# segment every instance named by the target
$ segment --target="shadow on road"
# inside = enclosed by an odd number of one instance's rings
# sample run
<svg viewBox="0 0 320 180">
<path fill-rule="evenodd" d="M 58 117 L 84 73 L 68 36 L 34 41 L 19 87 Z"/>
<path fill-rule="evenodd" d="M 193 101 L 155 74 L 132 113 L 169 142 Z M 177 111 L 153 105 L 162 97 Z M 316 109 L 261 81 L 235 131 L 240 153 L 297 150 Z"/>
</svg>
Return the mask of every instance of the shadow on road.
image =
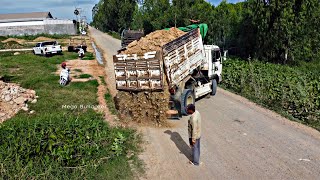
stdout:
<svg viewBox="0 0 320 180">
<path fill-rule="evenodd" d="M 172 132 L 171 130 L 167 130 L 163 133 L 165 133 L 171 136 L 170 137 L 170 138 L 175 144 L 180 151 L 180 153 L 183 153 L 191 162 L 191 154 L 192 152 L 190 146 L 186 143 L 178 132 Z"/>
</svg>

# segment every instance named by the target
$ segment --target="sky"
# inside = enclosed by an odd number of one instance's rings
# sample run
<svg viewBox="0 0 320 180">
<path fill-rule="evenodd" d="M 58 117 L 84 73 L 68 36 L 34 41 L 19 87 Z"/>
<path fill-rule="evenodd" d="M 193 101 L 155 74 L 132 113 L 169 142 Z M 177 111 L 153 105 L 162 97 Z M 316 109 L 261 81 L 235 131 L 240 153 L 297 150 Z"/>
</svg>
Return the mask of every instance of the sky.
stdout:
<svg viewBox="0 0 320 180">
<path fill-rule="evenodd" d="M 91 22 L 92 18 L 92 9 L 95 4 L 99 2 L 99 0 L 0 0 L 1 2 L 0 10 L 0 14 L 15 13 L 39 12 L 51 12 L 52 16 L 59 19 L 76 19 L 76 17 L 73 13 L 76 7 L 82 9 L 82 15 L 87 17 L 88 22 Z M 216 6 L 222 1 L 220 0 L 206 0 Z M 239 2 L 244 0 L 228 0 L 228 2 L 234 3 Z"/>
</svg>

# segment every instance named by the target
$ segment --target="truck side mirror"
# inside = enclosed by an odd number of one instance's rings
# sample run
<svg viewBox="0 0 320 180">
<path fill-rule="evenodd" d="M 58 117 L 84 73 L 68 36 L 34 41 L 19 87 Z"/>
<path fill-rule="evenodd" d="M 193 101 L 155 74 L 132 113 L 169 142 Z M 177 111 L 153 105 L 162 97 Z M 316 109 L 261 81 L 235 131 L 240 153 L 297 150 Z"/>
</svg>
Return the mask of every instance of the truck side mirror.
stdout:
<svg viewBox="0 0 320 180">
<path fill-rule="evenodd" d="M 224 53 L 223 57 L 223 61 L 224 61 L 228 58 L 226 57 L 227 55 L 228 50 L 225 50 Z"/>
</svg>

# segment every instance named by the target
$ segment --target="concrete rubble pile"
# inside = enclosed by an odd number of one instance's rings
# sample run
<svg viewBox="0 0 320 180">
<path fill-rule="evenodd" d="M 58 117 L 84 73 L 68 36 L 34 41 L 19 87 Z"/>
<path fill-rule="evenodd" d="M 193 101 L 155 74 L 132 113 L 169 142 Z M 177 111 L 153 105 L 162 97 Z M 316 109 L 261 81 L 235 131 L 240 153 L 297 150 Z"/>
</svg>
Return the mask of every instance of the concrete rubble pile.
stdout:
<svg viewBox="0 0 320 180">
<path fill-rule="evenodd" d="M 28 104 L 27 105 L 28 102 L 35 103 L 37 102 L 37 98 L 35 90 L 25 89 L 16 84 L 12 83 L 8 83 L 1 81 L 0 82 L 0 123 L 1 123 L 17 114 L 20 110 L 27 111 L 31 114 L 35 112 L 33 111 L 29 111 Z"/>
<path fill-rule="evenodd" d="M 164 82 L 164 87 L 163 91 L 157 92 L 151 92 L 147 91 L 139 92 L 133 92 L 119 91 L 115 98 L 115 103 L 118 110 L 122 119 L 127 119 L 143 124 L 150 124 L 158 126 L 166 125 L 166 112 L 168 109 L 168 105 L 170 96 L 168 88 L 167 82 Z M 163 45 L 174 40 L 179 37 L 186 33 L 176 28 L 172 28 L 169 30 L 160 30 L 153 32 L 142 38 L 138 41 L 134 41 L 128 45 L 128 49 L 121 53 L 123 54 L 141 54 L 152 51 L 161 51 Z M 166 80 L 166 77 L 162 78 Z"/>
</svg>

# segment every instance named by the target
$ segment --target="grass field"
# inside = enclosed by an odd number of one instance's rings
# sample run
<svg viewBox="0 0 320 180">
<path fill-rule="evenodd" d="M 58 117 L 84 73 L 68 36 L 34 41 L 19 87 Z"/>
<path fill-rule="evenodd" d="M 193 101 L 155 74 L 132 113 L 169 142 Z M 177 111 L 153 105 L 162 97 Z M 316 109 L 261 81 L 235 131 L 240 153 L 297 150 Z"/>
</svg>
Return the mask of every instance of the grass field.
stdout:
<svg viewBox="0 0 320 180">
<path fill-rule="evenodd" d="M 104 120 L 102 115 L 97 113 L 91 108 L 98 104 L 96 95 L 98 83 L 96 80 L 80 83 L 72 83 L 64 88 L 58 84 L 59 77 L 53 73 L 57 70 L 57 65 L 68 59 L 74 59 L 74 54 L 66 52 L 61 56 L 55 56 L 48 58 L 36 56 L 30 53 L 26 53 L 16 56 L 12 56 L 12 53 L 4 53 L 0 54 L 0 76 L 5 77 L 4 79 L 9 82 L 19 83 L 24 88 L 34 89 L 39 97 L 38 103 L 28 105 L 35 113 L 20 112 L 14 117 L 6 121 L 0 125 L 0 179 L 130 179 L 134 178 L 135 174 L 131 169 L 132 165 L 137 170 L 142 171 L 141 164 L 137 156 L 140 150 L 139 146 L 141 138 L 134 130 L 121 128 L 111 128 Z"/>
</svg>

